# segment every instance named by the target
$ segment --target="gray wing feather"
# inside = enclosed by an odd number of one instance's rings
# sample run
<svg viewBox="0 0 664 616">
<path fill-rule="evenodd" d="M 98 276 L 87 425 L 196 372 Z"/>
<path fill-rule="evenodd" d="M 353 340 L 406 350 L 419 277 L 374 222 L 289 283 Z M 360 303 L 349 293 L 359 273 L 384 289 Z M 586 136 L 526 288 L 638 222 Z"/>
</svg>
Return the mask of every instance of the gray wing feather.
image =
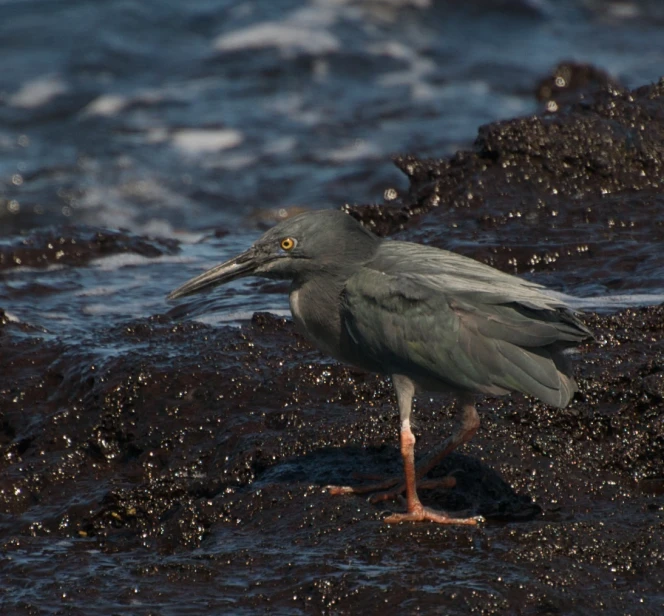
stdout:
<svg viewBox="0 0 664 616">
<path fill-rule="evenodd" d="M 462 289 L 461 275 L 456 272 L 452 292 L 444 291 L 447 275 L 412 275 L 412 266 L 407 273 L 381 271 L 390 265 L 383 262 L 361 269 L 348 280 L 343 295 L 342 322 L 357 345 L 356 351 L 388 373 L 401 373 L 418 380 L 434 381 L 453 389 L 498 394 L 516 390 L 533 395 L 548 403 L 560 406 L 566 405 L 576 389 L 564 351 L 590 337 L 590 333 L 563 304 L 543 294 L 540 287 L 504 273 L 503 284 L 489 287 L 487 282 L 476 278 Z M 486 266 L 477 264 L 483 277 L 487 277 Z"/>
</svg>

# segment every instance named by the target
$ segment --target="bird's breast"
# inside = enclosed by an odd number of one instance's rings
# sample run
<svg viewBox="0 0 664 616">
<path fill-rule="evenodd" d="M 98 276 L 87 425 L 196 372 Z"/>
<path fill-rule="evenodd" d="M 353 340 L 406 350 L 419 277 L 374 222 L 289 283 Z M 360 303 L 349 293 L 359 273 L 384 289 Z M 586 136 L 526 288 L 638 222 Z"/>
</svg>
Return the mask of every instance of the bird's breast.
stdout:
<svg viewBox="0 0 664 616">
<path fill-rule="evenodd" d="M 375 372 L 381 372 L 381 367 L 365 355 L 361 347 L 352 338 L 342 323 L 340 312 L 341 296 L 341 287 L 333 285 L 316 285 L 312 284 L 292 288 L 289 299 L 292 315 L 297 328 L 319 348 L 336 359 L 356 366 L 362 369 Z"/>
<path fill-rule="evenodd" d="M 300 289 L 296 289 L 291 292 L 289 298 L 290 307 L 293 318 L 297 325 L 301 327 L 304 325 L 304 321 L 300 305 L 301 300 L 300 297 Z"/>
<path fill-rule="evenodd" d="M 291 312 L 297 328 L 322 350 L 336 358 L 340 359 L 340 322 L 338 307 L 338 301 L 328 296 L 327 289 L 319 289 L 303 286 L 291 289 L 289 299 Z"/>
</svg>

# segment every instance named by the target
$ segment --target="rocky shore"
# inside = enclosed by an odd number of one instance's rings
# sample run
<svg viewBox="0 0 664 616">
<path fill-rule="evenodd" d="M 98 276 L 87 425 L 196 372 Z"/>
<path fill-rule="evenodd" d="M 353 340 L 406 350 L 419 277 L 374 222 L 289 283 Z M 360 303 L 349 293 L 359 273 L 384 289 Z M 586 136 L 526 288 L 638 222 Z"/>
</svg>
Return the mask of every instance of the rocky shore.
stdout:
<svg viewBox="0 0 664 616">
<path fill-rule="evenodd" d="M 582 348 L 576 362 L 580 391 L 568 409 L 554 409 L 522 396 L 483 399 L 478 408 L 483 423 L 475 439 L 434 472 L 457 471 L 458 485 L 453 490 L 423 492 L 424 503 L 453 510 L 474 510 L 488 519 L 479 529 L 441 528 L 430 524 L 389 526 L 380 521 L 394 504 L 372 505 L 361 497 L 330 497 L 322 486 L 352 481 L 355 474 L 389 474 L 400 470 L 397 442 L 398 418 L 389 381 L 331 362 L 297 334 L 289 320 L 260 312 L 240 327 L 206 325 L 180 317 L 176 308 L 97 331 L 94 340 L 54 336 L 36 325 L 11 318 L 12 302 L 22 289 L 7 286 L 0 297 L 0 540 L 6 588 L 51 583 L 63 613 L 72 613 L 87 601 L 131 600 L 134 587 L 141 613 L 161 613 L 175 593 L 192 593 L 192 614 L 211 609 L 239 613 L 370 613 L 387 608 L 405 613 L 488 614 L 659 614 L 664 605 L 664 305 L 587 311 L 583 317 L 598 339 Z M 381 205 L 346 205 L 347 210 L 377 233 L 445 247 L 565 291 L 562 281 L 595 296 L 622 294 L 637 277 L 640 288 L 661 289 L 664 272 L 664 81 L 631 91 L 594 76 L 581 95 L 561 98 L 539 115 L 481 127 L 474 148 L 437 161 L 402 155 L 396 162 L 410 180 L 408 191 L 389 190 Z M 61 264 L 82 268 L 103 254 L 134 254 L 150 258 L 177 253 L 178 243 L 105 230 L 74 227 L 39 231 L 0 246 L 0 270 Z M 443 396 L 416 401 L 418 453 L 444 438 L 451 425 L 450 400 Z M 41 613 L 27 592 L 0 606 L 7 613 Z"/>
</svg>

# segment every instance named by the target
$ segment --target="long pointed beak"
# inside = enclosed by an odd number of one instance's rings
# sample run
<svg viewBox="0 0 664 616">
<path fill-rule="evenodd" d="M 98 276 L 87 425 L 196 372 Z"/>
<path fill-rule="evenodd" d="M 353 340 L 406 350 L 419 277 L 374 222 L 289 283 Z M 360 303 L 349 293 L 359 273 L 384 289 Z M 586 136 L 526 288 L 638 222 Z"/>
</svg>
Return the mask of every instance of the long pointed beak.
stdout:
<svg viewBox="0 0 664 616">
<path fill-rule="evenodd" d="M 263 257 L 259 256 L 254 249 L 250 249 L 245 252 L 223 263 L 212 268 L 198 276 L 190 280 L 183 285 L 171 292 L 166 298 L 170 300 L 193 294 L 217 286 L 224 284 L 239 278 L 251 275 L 257 267 L 267 260 Z"/>
</svg>

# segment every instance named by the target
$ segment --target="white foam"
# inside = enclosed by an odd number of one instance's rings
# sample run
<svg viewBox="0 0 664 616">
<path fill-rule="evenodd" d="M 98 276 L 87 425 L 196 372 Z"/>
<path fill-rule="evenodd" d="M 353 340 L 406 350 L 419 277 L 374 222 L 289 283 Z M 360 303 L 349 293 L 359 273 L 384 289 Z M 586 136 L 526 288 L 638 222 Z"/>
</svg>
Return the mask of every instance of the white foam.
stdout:
<svg viewBox="0 0 664 616">
<path fill-rule="evenodd" d="M 395 41 L 387 41 L 385 42 L 375 43 L 368 46 L 367 50 L 370 54 L 378 56 L 383 56 L 408 62 L 412 62 L 416 59 L 417 55 L 412 48 L 402 43 Z"/>
<path fill-rule="evenodd" d="M 45 267 L 39 266 L 29 266 L 21 265 L 16 267 L 12 267 L 9 273 L 13 274 L 18 273 L 34 272 L 37 273 L 46 272 L 50 273 L 56 271 L 65 269 L 66 266 L 62 264 L 57 263 L 55 264 L 49 264 Z"/>
<path fill-rule="evenodd" d="M 611 2 L 608 7 L 602 7 L 602 13 L 606 10 L 610 16 L 616 20 L 637 19 L 641 14 L 641 9 L 633 3 L 625 2 Z"/>
<path fill-rule="evenodd" d="M 382 87 L 391 87 L 406 86 L 411 88 L 411 98 L 418 101 L 434 99 L 436 90 L 427 82 L 427 77 L 435 72 L 436 66 L 434 62 L 424 57 L 412 48 L 396 42 L 371 45 L 367 51 L 377 56 L 385 56 L 399 60 L 408 64 L 405 69 L 393 71 L 377 77 L 376 84 Z"/>
<path fill-rule="evenodd" d="M 204 166 L 208 168 L 223 169 L 234 171 L 246 168 L 256 164 L 259 157 L 245 153 L 239 153 L 237 154 L 229 154 L 215 160 L 205 161 Z"/>
<path fill-rule="evenodd" d="M 74 293 L 73 295 L 77 297 L 89 297 L 108 296 L 113 295 L 119 291 L 127 288 L 127 284 L 118 284 L 116 285 L 87 288 L 83 290 Z"/>
<path fill-rule="evenodd" d="M 19 90 L 8 99 L 9 104 L 15 107 L 30 109 L 36 108 L 45 104 L 57 96 L 66 92 L 68 88 L 64 81 L 57 75 L 46 75 L 24 83 Z"/>
<path fill-rule="evenodd" d="M 95 99 L 86 106 L 82 111 L 82 115 L 87 116 L 92 116 L 96 115 L 110 117 L 116 115 L 133 103 L 142 103 L 148 105 L 155 104 L 167 99 L 177 99 L 182 98 L 181 92 L 175 87 L 168 86 L 160 89 L 145 89 L 135 92 L 130 95 L 110 94 L 104 94 Z M 191 87 L 189 83 L 187 87 Z"/>
<path fill-rule="evenodd" d="M 66 322 L 73 322 L 73 317 L 67 313 L 61 312 L 50 311 L 48 312 L 42 312 L 40 315 L 40 319 L 49 321 Z"/>
<path fill-rule="evenodd" d="M 134 225 L 134 231 L 137 233 L 154 237 L 169 238 L 175 238 L 182 242 L 193 243 L 200 241 L 205 235 L 200 232 L 194 232 L 187 230 L 175 229 L 170 221 L 163 219 L 152 219 L 143 224 Z"/>
<path fill-rule="evenodd" d="M 243 136 L 241 132 L 233 129 L 184 129 L 173 132 L 172 136 L 172 141 L 175 146 L 188 154 L 199 154 L 220 151 L 235 147 L 243 142 Z"/>
<path fill-rule="evenodd" d="M 4 315 L 6 319 L 10 322 L 19 323 L 21 322 L 20 319 L 11 313 L 7 311 L 4 311 Z"/>
<path fill-rule="evenodd" d="M 356 139 L 352 143 L 335 149 L 327 151 L 324 155 L 326 159 L 332 162 L 339 163 L 350 162 L 358 160 L 363 160 L 369 158 L 377 158 L 381 156 L 381 152 L 377 146 L 363 139 Z"/>
<path fill-rule="evenodd" d="M 191 263 L 197 260 L 195 258 L 179 255 L 164 255 L 157 257 L 149 257 L 132 253 L 123 253 L 104 257 L 90 261 L 92 266 L 101 271 L 112 271 L 127 267 L 131 267 L 159 263 Z"/>
<path fill-rule="evenodd" d="M 105 184 L 100 181 L 89 186 L 76 204 L 83 216 L 83 222 L 90 222 L 95 225 L 113 228 L 128 228 L 137 233 L 195 241 L 200 238 L 200 234 L 192 234 L 175 228 L 168 219 L 169 214 L 166 210 L 181 211 L 184 207 L 194 216 L 199 211 L 199 206 L 180 193 L 170 190 L 159 178 L 145 175 L 138 179 L 131 178 L 117 184 Z M 163 212 L 163 217 L 146 219 L 146 207 L 154 205 L 151 210 L 156 214 Z"/>
<path fill-rule="evenodd" d="M 94 100 L 83 109 L 83 115 L 90 116 L 102 116 L 109 117 L 114 116 L 121 112 L 127 105 L 128 101 L 125 97 L 119 95 L 107 94 L 108 95 L 103 95 Z"/>
<path fill-rule="evenodd" d="M 134 315 L 136 316 L 150 314 L 154 309 L 157 302 L 133 301 L 122 301 L 124 302 L 114 304 L 104 303 L 93 303 L 82 306 L 81 313 L 93 316 L 106 316 L 117 315 L 121 316 Z"/>
<path fill-rule="evenodd" d="M 296 55 L 300 53 L 305 53 L 313 55 L 321 55 L 335 52 L 340 48 L 340 44 L 336 37 L 320 29 L 303 29 L 295 25 L 272 23 L 264 23 L 231 33 L 219 36 L 214 43 L 214 48 L 219 51 L 228 51 L 274 47 L 288 55 Z"/>
<path fill-rule="evenodd" d="M 302 53 L 318 56 L 336 52 L 341 48 L 340 40 L 328 31 L 341 18 L 341 11 L 347 11 L 347 0 L 313 0 L 312 4 L 301 8 L 292 12 L 279 21 L 268 21 L 218 36 L 213 45 L 216 50 L 221 52 L 275 47 L 285 56 L 295 56 Z"/>
</svg>

